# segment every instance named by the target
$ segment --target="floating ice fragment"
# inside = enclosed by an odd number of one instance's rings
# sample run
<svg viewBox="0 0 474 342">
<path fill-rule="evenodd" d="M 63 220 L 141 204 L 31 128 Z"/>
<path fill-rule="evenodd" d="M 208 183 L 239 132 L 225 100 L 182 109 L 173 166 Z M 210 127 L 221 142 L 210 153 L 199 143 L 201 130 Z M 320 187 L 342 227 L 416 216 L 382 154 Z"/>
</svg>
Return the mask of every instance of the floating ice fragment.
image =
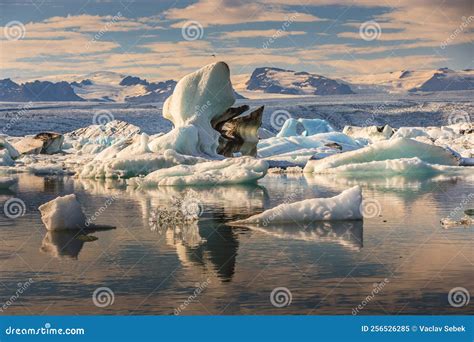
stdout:
<svg viewBox="0 0 474 342">
<path fill-rule="evenodd" d="M 15 161 L 12 158 L 8 151 L 9 150 L 4 149 L 2 150 L 0 150 L 0 166 L 11 166 L 15 165 Z"/>
<path fill-rule="evenodd" d="M 162 154 L 154 153 L 147 153 L 139 155 L 119 158 L 115 158 L 107 159 L 102 161 L 98 160 L 94 160 L 85 165 L 79 167 L 79 174 L 81 178 L 128 178 L 147 174 L 159 169 L 172 167 L 181 164 L 195 164 L 204 161 L 204 159 L 196 157 L 182 155 L 172 150 L 165 150 Z"/>
<path fill-rule="evenodd" d="M 360 207 L 362 202 L 362 194 L 359 186 L 355 186 L 342 192 L 338 195 L 330 198 L 314 198 L 292 203 L 283 203 L 274 208 L 266 210 L 259 214 L 250 217 L 246 219 L 232 222 L 233 225 L 254 225 L 265 226 L 283 223 L 322 221 L 359 220 L 363 218 Z"/>
<path fill-rule="evenodd" d="M 39 210 L 41 214 L 41 218 L 48 231 L 69 230 L 80 230 L 86 228 L 86 217 L 82 210 L 80 203 L 77 201 L 75 193 L 70 195 L 62 196 L 56 198 L 40 206 Z"/>
<path fill-rule="evenodd" d="M 133 178 L 127 183 L 130 185 L 140 185 L 145 187 L 154 186 L 212 185 L 221 185 L 251 183 L 265 176 L 269 165 L 264 161 L 249 157 L 241 157 L 239 158 L 231 158 L 219 161 L 213 161 L 205 162 L 194 165 L 179 165 L 165 169 L 161 169 L 153 172 L 142 178 Z"/>
<path fill-rule="evenodd" d="M 441 223 L 444 228 L 459 227 L 466 227 L 474 225 L 474 221 L 473 217 L 466 215 L 461 218 L 462 219 L 456 220 L 455 220 L 451 218 L 445 218 L 441 219 Z"/>
<path fill-rule="evenodd" d="M 275 137 L 262 140 L 258 143 L 258 156 L 272 162 L 271 164 L 276 166 L 283 165 L 298 165 L 303 167 L 310 158 L 316 156 L 323 158 L 333 154 L 356 149 L 364 146 L 350 137 L 340 132 L 330 132 L 328 133 L 321 133 L 309 136 Z"/>
<path fill-rule="evenodd" d="M 376 161 L 360 163 L 348 164 L 322 170 L 317 173 L 326 174 L 344 174 L 359 175 L 369 177 L 373 177 L 374 174 L 382 174 L 383 176 L 396 175 L 409 175 L 413 176 L 422 174 L 426 176 L 433 175 L 445 172 L 470 172 L 467 168 L 460 166 L 451 166 L 432 164 L 423 161 L 417 157 L 413 158 L 389 159 L 388 160 Z"/>
<path fill-rule="evenodd" d="M 20 154 L 19 153 L 9 142 L 2 138 L 0 138 L 0 152 L 6 152 L 12 160 L 13 159 L 18 158 Z"/>
<path fill-rule="evenodd" d="M 433 145 L 423 143 L 415 140 L 402 138 L 398 138 L 378 142 L 360 149 L 329 156 L 323 159 L 309 160 L 304 169 L 304 172 L 313 173 L 328 173 L 330 169 L 339 167 L 345 165 L 367 163 L 375 161 L 382 161 L 399 159 L 404 158 L 417 158 L 426 163 L 453 166 L 459 166 L 461 158 L 454 152 L 444 148 Z M 376 167 L 380 168 L 379 163 Z"/>
</svg>

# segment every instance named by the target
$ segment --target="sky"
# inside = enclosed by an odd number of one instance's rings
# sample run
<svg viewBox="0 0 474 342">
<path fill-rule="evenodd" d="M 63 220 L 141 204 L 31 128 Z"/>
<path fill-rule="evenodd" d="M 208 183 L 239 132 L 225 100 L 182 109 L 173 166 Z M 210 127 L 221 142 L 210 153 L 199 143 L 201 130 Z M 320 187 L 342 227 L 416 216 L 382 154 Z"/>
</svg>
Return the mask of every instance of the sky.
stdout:
<svg viewBox="0 0 474 342">
<path fill-rule="evenodd" d="M 474 2 L 470 0 L 296 0 L 197 0 L 191 1 L 111 0 L 0 0 L 0 78 L 11 78 L 16 81 L 55 78 L 66 78 L 96 71 L 110 71 L 143 77 L 151 81 L 176 79 L 207 64 L 220 60 L 229 63 L 233 75 L 250 73 L 257 67 L 266 66 L 311 72 L 332 77 L 346 77 L 395 71 L 447 67 L 457 70 L 473 68 Z"/>
</svg>

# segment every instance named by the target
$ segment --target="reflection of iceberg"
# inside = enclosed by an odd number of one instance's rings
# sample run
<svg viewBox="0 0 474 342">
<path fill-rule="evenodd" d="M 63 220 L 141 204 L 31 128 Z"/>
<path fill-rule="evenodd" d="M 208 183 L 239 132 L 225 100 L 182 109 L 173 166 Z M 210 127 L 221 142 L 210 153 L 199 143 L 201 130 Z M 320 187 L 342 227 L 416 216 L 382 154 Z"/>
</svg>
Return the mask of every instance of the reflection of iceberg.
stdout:
<svg viewBox="0 0 474 342">
<path fill-rule="evenodd" d="M 252 184 L 246 185 L 237 185 L 221 187 L 193 187 L 192 189 L 175 187 L 139 188 L 127 187 L 126 193 L 140 205 L 144 224 L 148 224 L 151 214 L 158 208 L 171 206 L 174 199 L 181 199 L 190 196 L 201 206 L 205 213 L 217 211 L 224 213 L 225 216 L 233 217 L 237 214 L 245 214 L 249 215 L 262 207 L 265 196 L 265 188 Z"/>
<path fill-rule="evenodd" d="M 98 238 L 89 234 L 99 231 L 114 229 L 111 227 L 104 227 L 106 226 L 95 229 L 90 229 L 79 231 L 48 231 L 43 239 L 40 251 L 57 258 L 64 257 L 68 257 L 76 260 L 85 242 L 89 242 L 96 241 Z"/>
<path fill-rule="evenodd" d="M 327 188 L 335 191 L 339 191 L 355 185 L 360 185 L 363 189 L 397 193 L 405 200 L 416 198 L 432 193 L 434 185 L 441 186 L 444 184 L 449 187 L 455 185 L 458 181 L 467 178 L 456 174 L 456 176 L 438 175 L 409 174 L 403 175 L 392 175 L 381 177 L 376 177 L 360 174 L 327 174 L 323 175 L 315 174 L 310 174 L 304 173 L 304 177 L 308 185 L 323 188 Z"/>
<path fill-rule="evenodd" d="M 178 244 L 182 244 L 190 248 L 196 248 L 206 241 L 200 235 L 198 226 L 196 222 L 191 222 L 191 223 L 173 226 L 174 227 L 159 227 L 155 228 L 161 233 L 165 232 L 166 238 L 168 245 L 174 246 Z"/>
<path fill-rule="evenodd" d="M 363 221 L 339 221 L 337 222 L 319 222 L 308 225 L 304 228 L 294 225 L 288 225 L 284 226 L 280 225 L 266 226 L 267 227 L 257 226 L 248 226 L 250 229 L 270 235 L 274 237 L 284 239 L 299 240 L 311 242 L 334 242 L 350 249 L 358 250 L 363 247 Z"/>
<path fill-rule="evenodd" d="M 84 236 L 80 232 L 56 231 L 49 231 L 45 236 L 42 242 L 41 251 L 50 255 L 54 257 L 68 257 L 76 259 L 84 244 L 87 240 L 80 237 Z"/>
<path fill-rule="evenodd" d="M 235 265 L 238 246 L 238 242 L 232 228 L 225 226 L 216 227 L 211 220 L 207 222 L 195 223 L 182 227 L 177 231 L 169 228 L 166 232 L 166 241 L 169 246 L 175 247 L 178 258 L 184 267 L 191 268 L 198 266 L 204 268 L 207 273 L 215 275 L 224 281 L 230 280 L 235 272 Z M 218 233 L 215 229 L 219 229 Z"/>
</svg>

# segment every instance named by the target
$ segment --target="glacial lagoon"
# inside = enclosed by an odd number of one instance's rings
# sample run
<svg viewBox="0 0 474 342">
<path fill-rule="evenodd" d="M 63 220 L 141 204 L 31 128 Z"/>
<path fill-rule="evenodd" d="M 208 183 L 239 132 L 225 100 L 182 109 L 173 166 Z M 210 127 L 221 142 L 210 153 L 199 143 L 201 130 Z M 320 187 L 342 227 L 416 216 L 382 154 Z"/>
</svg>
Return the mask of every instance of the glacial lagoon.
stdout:
<svg viewBox="0 0 474 342">
<path fill-rule="evenodd" d="M 473 314 L 472 305 L 456 308 L 449 304 L 447 294 L 454 287 L 466 287 L 472 294 L 473 227 L 442 228 L 440 220 L 452 213 L 461 214 L 458 207 L 474 192 L 473 175 L 399 176 L 366 179 L 302 174 L 269 174 L 253 185 L 144 189 L 129 187 L 120 180 L 83 180 L 61 175 L 44 176 L 18 173 L 18 184 L 9 190 L 0 190 L 1 203 L 13 198 L 21 199 L 26 206 L 17 218 L 0 217 L 2 247 L 0 254 L 0 297 L 9 299 L 26 283 L 29 287 L 4 309 L 4 314 L 41 314 L 45 315 L 74 314 L 121 314 L 128 315 L 151 314 L 169 315 L 248 314 L 427 314 Z M 252 228 L 229 226 L 229 222 L 247 217 L 282 203 L 314 197 L 330 197 L 354 185 L 360 185 L 368 205 L 365 220 L 303 224 L 299 223 Z M 88 217 L 93 217 L 95 223 L 115 226 L 115 229 L 82 234 L 62 232 L 47 232 L 41 221 L 38 206 L 58 196 L 75 192 Z M 173 205 L 174 200 L 191 195 L 199 206 L 198 221 L 172 227 L 160 227 L 154 219 L 156 211 Z M 93 292 L 102 285 L 113 291 L 113 301 L 102 307 L 93 304 Z M 280 287 L 288 289 L 291 300 L 281 307 L 273 305 L 270 297 L 273 290 Z M 370 297 L 376 287 L 384 295 Z M 360 304 L 362 309 L 353 311 Z"/>
</svg>

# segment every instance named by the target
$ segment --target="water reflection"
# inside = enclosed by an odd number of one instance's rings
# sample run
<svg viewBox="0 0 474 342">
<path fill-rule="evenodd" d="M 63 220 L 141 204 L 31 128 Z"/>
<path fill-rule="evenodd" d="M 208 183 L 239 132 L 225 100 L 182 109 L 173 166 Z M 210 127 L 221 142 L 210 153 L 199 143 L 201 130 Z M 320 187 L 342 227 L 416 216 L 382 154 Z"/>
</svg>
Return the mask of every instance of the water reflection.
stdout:
<svg viewBox="0 0 474 342">
<path fill-rule="evenodd" d="M 200 267 L 204 270 L 215 275 L 225 282 L 231 280 L 235 270 L 236 257 L 239 244 L 236 236 L 231 228 L 227 226 L 216 227 L 210 220 L 202 222 L 194 222 L 165 227 L 152 227 L 152 230 L 157 232 L 161 236 L 165 236 L 166 244 L 175 248 L 178 257 L 183 267 L 188 268 Z"/>
<path fill-rule="evenodd" d="M 206 238 L 205 250 L 203 252 L 207 260 L 212 263 L 217 274 L 222 280 L 230 280 L 234 274 L 235 270 L 237 252 L 239 247 L 239 243 L 236 235 L 232 228 L 228 226 L 222 226 L 217 230 L 212 224 L 204 224 L 201 228 L 202 235 Z"/>
<path fill-rule="evenodd" d="M 46 193 L 50 193 L 54 194 L 63 192 L 66 188 L 67 179 L 65 182 L 65 178 L 61 176 L 47 176 L 43 178 L 44 182 L 44 190 L 42 190 Z"/>
<path fill-rule="evenodd" d="M 443 186 L 441 185 L 451 186 L 466 180 L 469 176 L 449 175 L 439 175 L 431 177 L 426 175 L 415 174 L 386 176 L 374 178 L 376 177 L 369 178 L 364 176 L 346 175 L 329 175 L 303 174 L 306 181 L 309 185 L 316 185 L 330 188 L 345 189 L 357 185 L 366 188 L 374 189 L 386 192 L 389 191 L 399 193 L 405 198 L 416 197 L 426 193 L 431 193 L 433 190 L 433 186 Z"/>
<path fill-rule="evenodd" d="M 333 222 L 315 222 L 305 226 L 291 225 L 253 226 L 248 226 L 249 229 L 263 233 L 281 239 L 299 240 L 311 242 L 331 242 L 339 244 L 351 250 L 360 250 L 363 246 L 363 221 L 335 221 Z"/>
<path fill-rule="evenodd" d="M 97 230 L 93 229 L 89 229 L 86 231 L 48 231 L 44 237 L 40 249 L 40 251 L 56 258 L 64 258 L 78 259 L 78 256 L 83 247 L 84 243 L 98 240 L 97 236 L 89 235 L 99 230 L 105 230 L 114 229 L 110 227 L 111 228 L 102 228 Z"/>
<path fill-rule="evenodd" d="M 190 248 L 196 248 L 205 242 L 205 238 L 204 240 L 199 233 L 199 229 L 196 222 L 191 222 L 186 224 L 182 224 L 165 227 L 161 226 L 152 226 L 150 230 L 155 231 L 160 235 L 165 235 L 167 244 L 171 246 L 174 246 L 178 244 L 181 244 Z"/>
<path fill-rule="evenodd" d="M 186 309 L 187 314 L 349 314 L 372 290 L 374 282 L 390 277 L 390 282 L 384 289 L 384 294 L 364 309 L 365 314 L 391 313 L 416 314 L 434 311 L 448 314 L 471 313 L 473 307 L 453 308 L 445 302 L 447 293 L 454 285 L 469 288 L 473 228 L 443 230 L 439 221 L 462 203 L 468 193 L 473 193 L 473 179 L 445 176 L 426 179 L 400 177 L 360 180 L 343 177 L 296 175 L 268 176 L 259 181 L 260 185 L 199 188 L 192 189 L 194 197 L 204 209 L 199 220 L 161 230 L 151 230 L 150 218 L 153 211 L 163 206 L 172 206 L 171 198 L 183 198 L 191 189 L 167 187 L 142 191 L 128 187 L 120 180 L 79 180 L 68 177 L 46 187 L 44 178 L 20 173 L 15 195 L 27 204 L 26 214 L 13 221 L 0 214 L 0 225 L 5 242 L 0 255 L 4 265 L 0 273 L 3 282 L 17 283 L 35 273 L 35 286 L 21 305 L 9 309 L 12 314 L 40 313 L 57 314 L 116 313 L 169 314 L 189 297 L 200 283 L 210 284 L 197 300 Z M 361 185 L 365 197 L 379 202 L 380 214 L 360 222 L 320 222 L 300 229 L 295 225 L 241 228 L 228 226 L 229 222 L 248 217 L 287 201 L 297 201 L 307 198 L 332 196 L 355 184 Z M 92 214 L 105 205 L 107 198 L 113 196 L 115 201 L 97 216 L 97 224 L 117 225 L 116 231 L 93 234 L 74 232 L 46 232 L 33 227 L 43 227 L 37 207 L 57 196 L 75 192 L 86 214 Z M 111 287 L 117 295 L 115 304 L 104 311 L 94 306 L 90 300 L 93 290 L 104 283 Z M 268 298 L 274 286 L 285 286 L 294 293 L 294 301 L 286 308 L 273 308 Z M 6 298 L 11 295 L 11 289 L 4 288 L 0 295 Z M 84 247 L 96 234 L 99 240 Z M 432 278 L 441 271 L 443 277 Z M 48 305 L 54 298 L 55 306 Z"/>
</svg>

